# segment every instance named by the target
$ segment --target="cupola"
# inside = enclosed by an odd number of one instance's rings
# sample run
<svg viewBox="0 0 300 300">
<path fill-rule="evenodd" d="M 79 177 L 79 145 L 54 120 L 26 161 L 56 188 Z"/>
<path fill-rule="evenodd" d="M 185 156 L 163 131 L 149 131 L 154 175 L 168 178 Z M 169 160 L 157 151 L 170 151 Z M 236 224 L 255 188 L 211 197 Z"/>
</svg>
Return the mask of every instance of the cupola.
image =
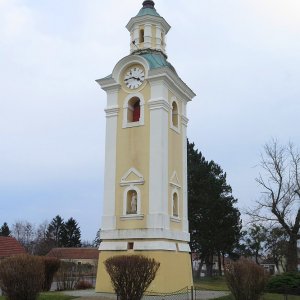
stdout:
<svg viewBox="0 0 300 300">
<path fill-rule="evenodd" d="M 154 50 L 159 51 L 166 55 L 166 35 L 171 28 L 164 18 L 160 16 L 156 10 L 154 1 L 150 0 L 145 0 L 142 7 L 137 15 L 130 20 L 126 27 L 129 30 L 131 38 L 130 45 L 130 52 L 131 54 L 146 50 Z"/>
</svg>

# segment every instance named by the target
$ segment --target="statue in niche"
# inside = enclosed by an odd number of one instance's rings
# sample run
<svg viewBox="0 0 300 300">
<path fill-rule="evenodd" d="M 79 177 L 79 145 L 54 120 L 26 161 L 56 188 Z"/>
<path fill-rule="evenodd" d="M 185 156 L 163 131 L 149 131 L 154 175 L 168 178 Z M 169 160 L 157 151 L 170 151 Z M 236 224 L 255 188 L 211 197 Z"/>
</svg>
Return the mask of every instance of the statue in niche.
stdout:
<svg viewBox="0 0 300 300">
<path fill-rule="evenodd" d="M 131 212 L 132 214 L 136 214 L 137 212 L 137 195 L 134 191 L 132 194 L 131 201 Z"/>
<path fill-rule="evenodd" d="M 174 194 L 173 197 L 173 215 L 174 217 L 178 217 L 178 201 L 177 194 Z"/>
</svg>

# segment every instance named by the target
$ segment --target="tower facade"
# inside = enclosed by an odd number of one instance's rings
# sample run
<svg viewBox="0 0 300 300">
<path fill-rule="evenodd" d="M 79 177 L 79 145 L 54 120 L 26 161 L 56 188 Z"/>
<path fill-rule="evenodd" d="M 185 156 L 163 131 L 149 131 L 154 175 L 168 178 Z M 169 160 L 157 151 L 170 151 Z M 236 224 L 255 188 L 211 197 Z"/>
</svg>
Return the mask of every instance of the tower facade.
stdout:
<svg viewBox="0 0 300 300">
<path fill-rule="evenodd" d="M 157 12 L 152 1 L 144 1 L 143 6 L 137 15 L 130 20 L 126 27 L 130 33 L 130 54 L 119 61 L 114 68 L 111 75 L 96 81 L 107 94 L 106 121 L 106 142 L 104 192 L 100 250 L 96 288 L 97 292 L 113 292 L 109 276 L 106 272 L 103 262 L 108 258 L 115 255 L 140 254 L 153 258 L 161 263 L 156 277 L 149 289 L 155 292 L 173 292 L 192 284 L 192 274 L 189 241 L 187 201 L 187 165 L 186 132 L 188 120 L 186 116 L 186 105 L 196 94 L 181 80 L 173 66 L 167 61 L 166 48 L 166 36 L 171 26 Z"/>
</svg>

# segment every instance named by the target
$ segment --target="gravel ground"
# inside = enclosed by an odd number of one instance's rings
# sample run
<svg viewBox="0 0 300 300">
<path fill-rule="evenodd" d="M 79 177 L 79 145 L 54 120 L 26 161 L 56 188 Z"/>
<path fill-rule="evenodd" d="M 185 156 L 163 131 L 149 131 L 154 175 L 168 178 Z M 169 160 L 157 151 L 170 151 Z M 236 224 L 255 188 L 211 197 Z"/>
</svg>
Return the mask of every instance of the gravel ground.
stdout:
<svg viewBox="0 0 300 300">
<path fill-rule="evenodd" d="M 64 294 L 73 296 L 80 297 L 81 300 L 110 300 L 117 299 L 115 295 L 111 294 L 107 294 L 97 293 L 93 290 L 79 290 L 77 291 L 65 291 Z M 224 296 L 229 294 L 228 292 L 214 291 L 197 291 L 197 300 L 200 299 L 204 300 L 213 299 Z M 166 299 L 174 299 L 176 298 L 173 296 L 168 297 L 147 297 L 143 299 L 149 299 L 158 300 L 163 298 Z M 178 299 L 177 296 L 176 299 Z"/>
</svg>

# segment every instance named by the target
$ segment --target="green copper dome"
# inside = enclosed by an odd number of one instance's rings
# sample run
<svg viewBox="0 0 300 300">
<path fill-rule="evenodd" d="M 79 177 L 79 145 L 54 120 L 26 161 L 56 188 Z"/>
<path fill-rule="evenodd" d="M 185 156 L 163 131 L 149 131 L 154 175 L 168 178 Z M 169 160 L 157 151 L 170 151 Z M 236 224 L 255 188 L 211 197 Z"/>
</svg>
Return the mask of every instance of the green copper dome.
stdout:
<svg viewBox="0 0 300 300">
<path fill-rule="evenodd" d="M 177 73 L 175 69 L 167 60 L 165 56 L 161 53 L 157 51 L 150 51 L 147 53 L 142 53 L 138 55 L 142 56 L 145 60 L 146 59 L 149 64 L 150 69 L 154 69 L 166 67 L 170 68 L 177 76 Z"/>
<path fill-rule="evenodd" d="M 154 7 L 155 5 L 153 1 L 151 0 L 147 0 L 143 2 L 143 6 L 141 10 L 139 12 L 136 17 L 142 17 L 140 16 L 150 15 L 160 17 L 160 15 L 159 15 Z"/>
</svg>

